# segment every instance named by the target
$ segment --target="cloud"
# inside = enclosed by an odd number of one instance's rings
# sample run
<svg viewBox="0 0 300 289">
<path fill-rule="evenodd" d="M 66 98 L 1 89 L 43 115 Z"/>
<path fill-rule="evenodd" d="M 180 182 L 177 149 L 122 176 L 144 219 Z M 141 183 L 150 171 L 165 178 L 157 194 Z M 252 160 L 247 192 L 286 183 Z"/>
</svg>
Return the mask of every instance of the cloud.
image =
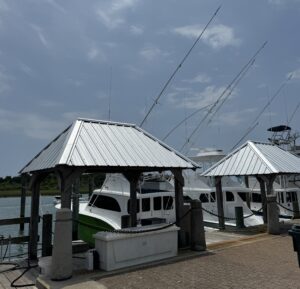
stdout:
<svg viewBox="0 0 300 289">
<path fill-rule="evenodd" d="M 213 121 L 212 124 L 213 125 L 219 126 L 220 125 L 225 126 L 223 125 L 235 127 L 239 125 L 244 122 L 248 122 L 249 121 L 249 117 L 253 116 L 253 112 L 254 113 L 258 110 L 255 108 L 249 108 L 247 109 L 235 111 L 231 111 L 227 113 L 223 113 L 219 115 L 216 116 Z"/>
<path fill-rule="evenodd" d="M 286 77 L 287 79 L 291 78 L 291 80 L 300 80 L 300 68 L 299 68 L 295 70 L 288 73 L 287 73 Z"/>
<path fill-rule="evenodd" d="M 90 61 L 92 61 L 96 60 L 101 61 L 101 62 L 106 60 L 106 57 L 102 50 L 99 49 L 94 46 L 92 47 L 91 47 L 87 53 L 87 56 Z"/>
<path fill-rule="evenodd" d="M 206 106 L 211 104 L 217 100 L 226 88 L 222 86 L 220 87 L 216 87 L 212 85 L 211 86 L 207 86 L 202 92 L 198 92 L 186 90 L 185 92 L 176 91 L 172 93 L 169 93 L 167 97 L 169 102 L 173 104 L 177 107 L 184 107 L 188 109 L 198 109 Z"/>
<path fill-rule="evenodd" d="M 126 10 L 134 8 L 135 6 L 138 2 L 138 0 L 113 0 L 108 2 L 110 3 L 105 8 L 103 5 L 97 9 L 96 13 L 98 16 L 101 22 L 109 29 L 114 29 L 119 27 L 126 22 L 124 14 L 125 14 Z"/>
<path fill-rule="evenodd" d="M 33 24 L 31 24 L 32 29 L 36 32 L 41 43 L 48 49 L 50 48 L 49 42 L 47 40 L 44 34 L 43 30 L 40 26 Z"/>
<path fill-rule="evenodd" d="M 58 102 L 50 100 L 43 100 L 39 101 L 39 104 L 41 107 L 52 108 L 62 107 L 64 105 L 60 102 Z"/>
<path fill-rule="evenodd" d="M 142 27 L 134 26 L 136 25 L 131 25 L 130 27 L 130 31 L 133 35 L 137 35 L 138 36 L 143 34 L 144 33 L 144 29 Z"/>
<path fill-rule="evenodd" d="M 131 79 L 136 79 L 142 77 L 145 73 L 145 71 L 132 65 L 128 65 L 125 67 L 127 72 L 126 75 L 126 76 Z"/>
<path fill-rule="evenodd" d="M 0 16 L 3 12 L 4 13 L 10 10 L 9 6 L 8 5 L 4 0 L 0 0 Z M 0 25 L 2 29 L 2 20 L 1 18 L 3 17 L 0 17 Z"/>
<path fill-rule="evenodd" d="M 296 3 L 298 2 L 299 4 L 300 0 L 268 0 L 269 3 L 273 5 L 283 6 L 292 2 L 296 2 Z"/>
<path fill-rule="evenodd" d="M 7 131 L 27 136 L 31 138 L 38 139 L 42 139 L 44 140 L 53 137 L 57 134 L 62 130 L 62 122 L 58 120 L 49 120 L 41 116 L 34 114 L 29 114 L 18 112 L 0 109 L 0 131 Z"/>
<path fill-rule="evenodd" d="M 3 67 L 0 67 L 0 94 L 1 94 L 11 89 L 11 87 L 9 83 L 11 79 L 12 78 L 8 76 Z"/>
<path fill-rule="evenodd" d="M 20 69 L 26 74 L 31 77 L 35 76 L 36 75 L 32 68 L 27 65 L 23 63 L 20 63 Z"/>
<path fill-rule="evenodd" d="M 145 47 L 139 52 L 139 53 L 142 57 L 149 61 L 151 61 L 159 57 L 163 56 L 167 56 L 170 54 L 166 52 L 164 52 L 157 47 L 149 45 Z"/>
<path fill-rule="evenodd" d="M 41 115 L 33 113 L 24 113 L 15 111 L 0 109 L 0 132 L 8 132 L 13 133 L 17 135 L 24 135 L 30 138 L 35 139 L 46 140 L 50 140 L 61 132 L 66 126 L 70 124 L 79 117 L 84 117 L 95 118 L 99 117 L 99 114 L 95 112 L 82 112 L 78 111 L 74 112 L 66 112 L 62 114 L 60 118 L 53 118 L 49 119 Z"/>
<path fill-rule="evenodd" d="M 54 0 L 44 0 L 54 8 L 59 11 L 63 13 L 66 13 L 67 12 L 65 8 L 59 4 Z"/>
<path fill-rule="evenodd" d="M 9 11 L 9 6 L 7 4 L 4 0 L 0 0 L 0 12 Z"/>
<path fill-rule="evenodd" d="M 183 82 L 194 83 L 200 83 L 202 84 L 211 82 L 211 78 L 205 74 L 200 74 L 191 79 L 182 80 Z"/>
<path fill-rule="evenodd" d="M 208 45 L 215 49 L 219 49 L 228 46 L 238 46 L 241 42 L 241 40 L 235 37 L 233 28 L 220 24 L 207 28 L 207 29 L 202 36 L 202 41 Z M 198 37 L 203 29 L 203 27 L 199 25 L 192 25 L 188 26 L 184 26 L 175 28 L 173 32 L 182 36 L 194 39 Z"/>
</svg>

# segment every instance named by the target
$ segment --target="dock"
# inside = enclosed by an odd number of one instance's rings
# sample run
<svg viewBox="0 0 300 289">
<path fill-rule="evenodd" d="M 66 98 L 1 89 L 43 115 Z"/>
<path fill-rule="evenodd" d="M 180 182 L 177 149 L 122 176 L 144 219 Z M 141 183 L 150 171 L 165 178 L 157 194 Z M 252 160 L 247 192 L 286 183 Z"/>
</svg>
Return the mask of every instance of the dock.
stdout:
<svg viewBox="0 0 300 289">
<path fill-rule="evenodd" d="M 207 243 L 207 251 L 199 252 L 188 250 L 180 250 L 178 256 L 169 259 L 109 272 L 99 270 L 91 271 L 84 269 L 84 260 L 76 258 L 73 263 L 74 271 L 73 277 L 68 280 L 56 282 L 39 274 L 38 268 L 33 268 L 18 280 L 15 284 L 22 285 L 31 284 L 36 282 L 37 286 L 28 286 L 24 288 L 34 288 L 55 289 L 66 288 L 70 289 L 83 288 L 139 288 L 143 287 L 150 288 L 198 288 L 202 287 L 219 288 L 267 288 L 267 284 L 272 284 L 271 288 L 283 288 L 283 281 L 286 288 L 299 288 L 300 276 L 296 255 L 293 250 L 292 238 L 286 234 L 292 223 L 300 223 L 300 220 L 285 223 L 281 225 L 282 234 L 277 236 L 264 233 L 262 228 L 240 230 L 230 229 L 223 231 L 211 228 L 206 228 L 205 232 Z M 0 274 L 0 289 L 6 289 L 11 288 L 11 282 L 23 273 L 24 269 L 20 269 Z M 8 265 L 0 265 L 0 271 L 8 269 Z"/>
</svg>

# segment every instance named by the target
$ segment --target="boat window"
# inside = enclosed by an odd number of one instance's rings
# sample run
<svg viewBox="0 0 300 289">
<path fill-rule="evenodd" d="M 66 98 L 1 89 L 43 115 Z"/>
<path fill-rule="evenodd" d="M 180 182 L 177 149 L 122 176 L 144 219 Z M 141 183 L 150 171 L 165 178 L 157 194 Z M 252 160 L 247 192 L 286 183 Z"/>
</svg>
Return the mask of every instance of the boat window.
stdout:
<svg viewBox="0 0 300 289">
<path fill-rule="evenodd" d="M 164 196 L 163 199 L 163 209 L 165 210 L 169 210 L 173 209 L 173 197 L 171 196 Z"/>
<path fill-rule="evenodd" d="M 143 198 L 142 201 L 142 210 L 143 212 L 150 211 L 150 198 Z"/>
<path fill-rule="evenodd" d="M 127 209 L 127 211 L 130 215 L 130 211 L 131 199 L 128 200 Z M 141 212 L 140 211 L 140 208 L 139 199 L 136 200 L 137 208 L 137 213 Z"/>
<path fill-rule="evenodd" d="M 287 192 L 286 194 L 286 198 L 287 202 L 292 202 L 297 201 L 297 197 L 295 192 Z"/>
<path fill-rule="evenodd" d="M 286 192 L 286 200 L 287 202 L 291 202 L 291 196 L 290 192 Z"/>
<path fill-rule="evenodd" d="M 185 202 L 189 202 L 193 199 L 192 198 L 186 195 L 184 195 L 183 198 Z"/>
<path fill-rule="evenodd" d="M 215 192 L 211 192 L 210 197 L 210 202 L 215 202 L 216 201 L 216 197 Z"/>
<path fill-rule="evenodd" d="M 281 203 L 284 203 L 284 196 L 282 191 L 281 194 Z"/>
<path fill-rule="evenodd" d="M 162 198 L 160 197 L 155 197 L 154 196 L 153 201 L 154 210 L 161 210 L 162 206 Z"/>
<path fill-rule="evenodd" d="M 261 194 L 256 193 L 252 193 L 252 201 L 257 203 L 261 203 L 262 201 Z"/>
<path fill-rule="evenodd" d="M 229 191 L 226 191 L 226 201 L 229 202 L 233 202 L 235 200 L 234 197 L 233 193 Z"/>
<path fill-rule="evenodd" d="M 238 194 L 243 201 L 246 202 L 247 200 L 247 193 L 245 192 L 238 192 Z"/>
<path fill-rule="evenodd" d="M 209 202 L 208 194 L 204 193 L 202 195 L 201 193 L 199 199 L 202 203 L 206 203 Z"/>
<path fill-rule="evenodd" d="M 93 195 L 89 203 L 89 206 L 93 206 L 99 208 L 112 211 L 121 212 L 121 209 L 119 204 L 117 200 L 111 197 L 107 196 L 97 195 Z"/>
</svg>

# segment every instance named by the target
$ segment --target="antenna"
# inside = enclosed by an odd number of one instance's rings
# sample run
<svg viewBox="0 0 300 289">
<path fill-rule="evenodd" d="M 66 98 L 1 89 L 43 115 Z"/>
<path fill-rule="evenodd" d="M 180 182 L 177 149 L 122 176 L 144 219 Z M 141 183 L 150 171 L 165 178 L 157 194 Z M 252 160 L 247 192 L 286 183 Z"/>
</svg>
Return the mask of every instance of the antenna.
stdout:
<svg viewBox="0 0 300 289">
<path fill-rule="evenodd" d="M 198 42 L 206 30 L 219 11 L 221 7 L 222 6 L 219 6 L 204 28 L 195 41 L 192 46 L 185 55 L 182 60 L 171 75 L 154 101 L 152 105 L 148 111 L 146 115 L 140 124 L 140 127 L 142 127 L 148 117 L 156 105 L 157 105 L 160 98 L 172 80 L 176 74 L 188 57 L 192 51 L 195 46 Z"/>
</svg>

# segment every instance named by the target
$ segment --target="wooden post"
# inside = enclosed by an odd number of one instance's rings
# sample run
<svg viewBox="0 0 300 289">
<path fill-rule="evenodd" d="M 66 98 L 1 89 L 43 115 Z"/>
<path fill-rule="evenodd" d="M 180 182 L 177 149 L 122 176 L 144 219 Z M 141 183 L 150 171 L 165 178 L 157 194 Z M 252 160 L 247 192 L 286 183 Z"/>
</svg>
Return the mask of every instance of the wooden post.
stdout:
<svg viewBox="0 0 300 289">
<path fill-rule="evenodd" d="M 267 195 L 275 195 L 273 189 L 273 184 L 275 180 L 276 176 L 276 174 L 269 174 L 271 175 L 263 176 L 261 177 L 265 180 L 267 189 Z"/>
<path fill-rule="evenodd" d="M 202 205 L 200 201 L 198 200 L 192 200 L 191 203 L 191 249 L 197 251 L 202 251 L 206 250 L 206 245 L 205 234 L 203 218 L 202 209 Z"/>
<path fill-rule="evenodd" d="M 52 214 L 45 214 L 44 216 L 43 214 L 42 233 L 42 256 L 51 256 L 52 252 Z"/>
<path fill-rule="evenodd" d="M 183 225 L 184 223 L 182 219 L 184 209 L 183 206 L 184 201 L 183 197 L 183 193 L 184 179 L 182 175 L 182 171 L 181 170 L 177 170 L 173 169 L 172 172 L 174 176 L 175 196 L 175 200 L 176 220 L 176 224 L 180 229 L 180 230 L 178 234 L 178 244 L 179 248 L 187 247 L 188 243 L 188 239 L 186 235 L 186 231 L 187 233 L 188 231 L 186 227 L 185 229 Z"/>
<path fill-rule="evenodd" d="M 130 183 L 130 205 L 129 209 L 130 219 L 130 226 L 132 227 L 136 227 L 137 223 L 137 187 L 140 174 L 139 172 L 133 172 L 131 173 L 124 173 L 124 175 L 126 178 Z"/>
<path fill-rule="evenodd" d="M 276 203 L 276 199 L 277 197 L 273 190 L 273 183 L 276 177 L 275 173 L 264 177 L 266 179 L 267 193 L 267 197 L 268 217 L 268 233 L 271 234 L 280 234 L 280 230 L 279 217 L 278 207 Z"/>
<path fill-rule="evenodd" d="M 65 167 L 61 167 L 63 168 L 59 168 L 56 172 L 58 174 L 60 182 L 61 200 L 61 208 L 66 208 L 71 209 L 72 188 L 72 186 L 76 179 L 80 177 L 80 176 L 83 172 L 83 170 L 76 168 L 77 169 L 72 169 Z"/>
<path fill-rule="evenodd" d="M 249 209 L 250 207 L 251 209 L 251 203 L 250 195 L 249 191 L 246 195 L 246 203 Z M 245 175 L 247 176 L 244 176 L 244 180 L 246 188 L 249 188 L 249 176 Z"/>
<path fill-rule="evenodd" d="M 267 215 L 268 217 L 267 206 L 266 189 L 264 180 L 260 177 L 258 176 L 256 177 L 260 185 L 261 196 L 262 200 L 262 211 L 264 224 L 267 224 L 268 220 Z"/>
<path fill-rule="evenodd" d="M 89 198 L 90 198 L 94 190 L 95 185 L 94 180 L 94 174 L 90 174 L 88 178 L 89 184 Z"/>
<path fill-rule="evenodd" d="M 29 243 L 28 247 L 29 259 L 32 260 L 37 260 L 37 254 L 38 232 L 39 213 L 40 191 L 40 184 L 46 175 L 41 173 L 37 173 L 32 175 L 30 187 L 32 191 L 31 196 L 31 214 L 29 230 Z"/>
<path fill-rule="evenodd" d="M 222 177 L 221 176 L 217 176 L 218 177 L 215 177 L 216 195 L 218 212 L 219 228 L 220 230 L 224 230 L 225 228 L 224 210 L 223 197 L 222 189 L 222 185 L 221 181 Z"/>
<path fill-rule="evenodd" d="M 27 176 L 23 175 L 21 177 L 21 195 L 20 212 L 20 218 L 24 218 L 25 217 L 25 213 L 26 197 L 26 192 L 27 186 L 26 177 Z M 24 222 L 21 221 L 20 224 L 20 229 L 19 227 L 20 232 L 23 232 L 24 230 Z"/>
<path fill-rule="evenodd" d="M 241 207 L 237 206 L 236 208 L 235 206 L 235 212 L 236 224 L 236 228 L 240 229 L 245 227 L 244 222 L 244 220 L 243 207 Z"/>
<path fill-rule="evenodd" d="M 80 182 L 79 178 L 77 178 L 73 185 L 73 191 L 72 198 L 73 202 L 72 209 L 72 217 L 73 221 L 72 230 L 72 239 L 74 240 L 78 240 L 78 225 L 79 207 L 79 196 L 80 198 L 79 190 Z"/>
</svg>

